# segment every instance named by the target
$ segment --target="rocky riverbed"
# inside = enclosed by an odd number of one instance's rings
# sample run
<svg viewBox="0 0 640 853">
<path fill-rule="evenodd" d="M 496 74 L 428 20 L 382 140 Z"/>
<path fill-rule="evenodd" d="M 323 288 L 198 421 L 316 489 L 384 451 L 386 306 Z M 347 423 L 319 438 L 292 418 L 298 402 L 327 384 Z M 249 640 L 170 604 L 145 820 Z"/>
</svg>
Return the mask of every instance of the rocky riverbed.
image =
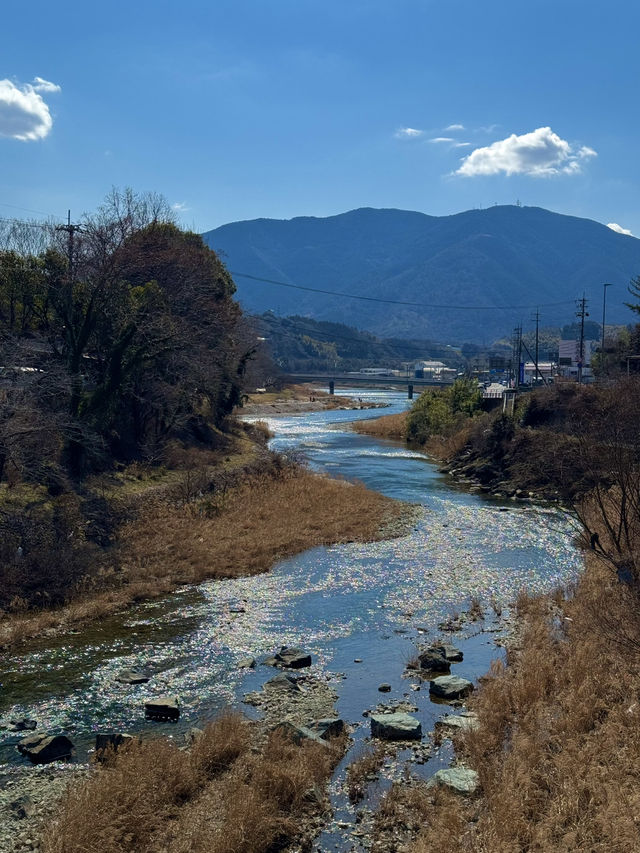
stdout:
<svg viewBox="0 0 640 853">
<path fill-rule="evenodd" d="M 341 745 L 346 750 L 356 742 L 356 753 L 348 755 L 325 792 L 318 792 L 318 801 L 301 826 L 301 838 L 291 850 L 323 850 L 328 838 L 334 839 L 330 847 L 343 850 L 346 838 L 358 849 L 386 850 L 384 844 L 412 837 L 411 822 L 404 833 L 396 826 L 381 821 L 375 810 L 378 786 L 384 791 L 392 781 L 402 781 L 410 787 L 422 784 L 427 775 L 433 776 L 434 762 L 441 758 L 447 765 L 451 757 L 450 740 L 459 731 L 474 724 L 474 716 L 466 711 L 463 695 L 448 699 L 442 709 L 442 720 L 433 731 L 421 731 L 415 715 L 419 694 L 427 700 L 430 684 L 442 677 L 442 671 L 421 668 L 421 660 L 431 666 L 439 654 L 453 667 L 462 660 L 465 645 L 486 631 L 506 643 L 515 625 L 505 614 L 489 624 L 470 613 L 460 613 L 454 624 L 448 623 L 440 637 L 429 641 L 427 635 L 416 634 L 416 658 L 409 662 L 405 675 L 408 687 L 403 698 L 383 698 L 390 685 L 378 684 L 379 702 L 362 710 L 361 720 L 340 720 L 337 708 L 340 684 L 350 674 L 328 672 L 304 650 L 283 648 L 258 664 L 251 656 L 238 662 L 249 670 L 259 665 L 265 677 L 260 689 L 244 694 L 244 706 L 258 710 L 260 717 L 256 723 L 265 734 L 275 728 L 297 741 L 309 739 L 319 742 L 329 734 L 342 736 Z M 42 830 L 54 817 L 68 787 L 78 785 L 90 774 L 100 770 L 91 763 L 55 762 L 42 766 L 6 766 L 0 774 L 0 851 L 8 853 L 39 849 Z M 380 767 L 365 780 L 367 795 L 359 808 L 348 802 L 345 773 L 347 765 L 361 754 L 362 746 L 381 742 L 384 756 Z M 415 776 L 415 771 L 429 766 L 429 773 Z M 16 743 L 31 732 L 16 732 Z M 461 781 L 453 774 L 454 784 L 469 784 L 468 778 Z M 195 733 L 188 732 L 186 744 Z M 355 668 L 362 659 L 353 660 Z"/>
<path fill-rule="evenodd" d="M 244 706 L 248 715 L 264 716 L 269 726 L 284 722 L 307 729 L 320 720 L 343 718 L 353 744 L 331 780 L 330 803 L 320 803 L 312 826 L 316 851 L 385 850 L 411 836 L 397 825 L 389 830 L 389 843 L 385 849 L 376 805 L 394 781 L 408 790 L 423 783 L 453 760 L 450 737 L 435 733 L 439 717 L 463 715 L 465 707 L 431 702 L 428 679 L 407 669 L 408 661 L 437 642 L 451 642 L 463 651 L 464 661 L 451 665 L 451 673 L 473 681 L 486 672 L 510 632 L 505 616 L 519 589 L 542 593 L 571 576 L 578 566 L 565 520 L 557 513 L 517 502 L 493 501 L 451 487 L 422 453 L 339 428 L 354 416 L 348 411 L 324 411 L 269 421 L 275 450 L 301 449 L 316 468 L 363 481 L 386 494 L 409 503 L 420 502 L 414 527 L 403 537 L 375 543 L 318 548 L 281 563 L 271 574 L 207 583 L 143 605 L 81 633 L 49 640 L 13 656 L 3 678 L 6 716 L 29 716 L 52 733 L 65 732 L 76 742 L 81 762 L 99 722 L 135 735 L 156 732 L 183 744 L 188 727 L 201 726 L 226 705 L 240 706 L 243 698 L 257 693 L 255 702 Z M 38 806 L 31 817 L 8 815 L 5 798 L 0 819 L 11 827 L 2 837 L 3 849 L 14 851 L 12 837 L 36 840 L 38 821 L 54 814 L 65 780 L 93 771 L 86 765 L 55 765 L 40 768 L 25 765 L 5 768 L 2 777 L 16 780 L 14 802 L 36 777 Z M 382 766 L 369 774 L 363 804 L 351 804 L 345 783 L 346 766 L 378 742 L 371 738 L 371 713 L 406 713 L 421 720 L 421 740 L 385 742 Z M 144 722 L 144 702 L 167 694 L 178 694 L 183 701 L 179 723 Z M 264 662 L 283 643 L 301 646 L 312 655 L 312 666 L 293 671 L 273 669 Z M 272 700 L 263 684 L 279 674 L 292 674 L 299 689 Z M 151 682 L 130 686 L 115 680 L 123 669 L 149 666 Z M 5 735 L 3 759 L 12 764 L 17 754 Z M 469 611 L 472 598 L 481 602 L 485 618 Z"/>
</svg>

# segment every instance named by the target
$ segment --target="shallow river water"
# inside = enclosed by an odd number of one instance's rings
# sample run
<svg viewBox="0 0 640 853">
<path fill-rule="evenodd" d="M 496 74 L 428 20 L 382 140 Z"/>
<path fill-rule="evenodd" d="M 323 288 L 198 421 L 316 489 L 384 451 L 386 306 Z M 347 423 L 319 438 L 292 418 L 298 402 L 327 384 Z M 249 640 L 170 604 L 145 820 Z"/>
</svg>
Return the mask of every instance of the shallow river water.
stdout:
<svg viewBox="0 0 640 853">
<path fill-rule="evenodd" d="M 429 702 L 427 690 L 413 691 L 402 673 L 418 642 L 438 636 L 437 623 L 455 611 L 463 611 L 475 595 L 487 605 L 487 618 L 459 642 L 466 655 L 453 671 L 464 677 L 477 678 L 501 652 L 494 642 L 496 623 L 488 602 L 492 599 L 506 609 L 521 588 L 536 592 L 550 589 L 573 576 L 581 561 L 571 542 L 571 527 L 559 511 L 511 501 L 496 502 L 453 486 L 424 455 L 396 443 L 359 435 L 347 429 L 349 421 L 402 410 L 408 404 L 398 392 L 354 391 L 354 396 L 389 403 L 387 410 L 334 411 L 268 418 L 274 449 L 301 451 L 315 468 L 357 480 L 392 497 L 420 504 L 424 511 L 409 536 L 371 544 L 352 544 L 314 549 L 279 563 L 269 574 L 190 587 L 159 602 L 146 603 L 79 632 L 43 639 L 25 652 L 8 657 L 1 665 L 0 718 L 30 716 L 45 730 L 68 733 L 78 748 L 78 760 L 85 760 L 96 731 L 115 730 L 166 733 L 179 739 L 185 730 L 211 717 L 226 704 L 242 707 L 242 694 L 259 688 L 274 672 L 261 664 L 254 671 L 238 670 L 237 661 L 251 654 L 259 660 L 284 644 L 298 644 L 313 653 L 314 669 L 334 674 L 340 715 L 355 727 L 356 751 L 369 728 L 362 714 L 380 701 L 391 702 L 410 697 L 427 733 L 444 709 Z M 146 698 L 166 694 L 180 695 L 183 705 L 179 724 L 145 723 L 143 707 Z M 144 665 L 155 674 L 148 684 L 132 687 L 113 681 L 118 670 Z M 0 730 L 0 763 L 23 763 L 15 748 L 16 736 Z M 440 750 L 423 770 L 430 772 L 448 756 Z M 383 695 L 376 690 L 382 681 L 391 685 L 391 692 Z"/>
</svg>

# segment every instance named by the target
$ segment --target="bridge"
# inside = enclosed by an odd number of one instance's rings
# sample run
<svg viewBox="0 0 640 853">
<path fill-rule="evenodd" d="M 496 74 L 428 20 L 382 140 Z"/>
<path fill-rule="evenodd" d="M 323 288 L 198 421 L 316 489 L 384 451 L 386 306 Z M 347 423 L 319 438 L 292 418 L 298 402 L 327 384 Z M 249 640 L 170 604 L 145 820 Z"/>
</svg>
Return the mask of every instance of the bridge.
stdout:
<svg viewBox="0 0 640 853">
<path fill-rule="evenodd" d="M 370 374 L 352 373 L 286 373 L 283 377 L 285 381 L 296 384 L 309 383 L 315 383 L 321 386 L 326 386 L 330 394 L 333 394 L 336 386 L 349 387 L 356 387 L 360 386 L 373 388 L 390 389 L 406 389 L 409 400 L 413 398 L 414 388 L 435 387 L 449 387 L 453 381 L 439 381 L 429 378 L 404 377 L 391 375 L 387 376 Z"/>
</svg>

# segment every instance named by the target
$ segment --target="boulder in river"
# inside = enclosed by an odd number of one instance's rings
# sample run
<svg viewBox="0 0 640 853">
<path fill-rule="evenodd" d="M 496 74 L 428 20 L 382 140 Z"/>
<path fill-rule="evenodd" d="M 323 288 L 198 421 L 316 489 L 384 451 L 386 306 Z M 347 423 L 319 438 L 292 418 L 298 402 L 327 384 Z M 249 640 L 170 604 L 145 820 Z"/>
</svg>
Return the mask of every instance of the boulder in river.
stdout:
<svg viewBox="0 0 640 853">
<path fill-rule="evenodd" d="M 434 697 L 446 700 L 456 700 L 464 698 L 474 690 L 472 682 L 466 679 L 456 676 L 449 676 L 438 677 L 430 681 L 429 693 Z"/>
<path fill-rule="evenodd" d="M 325 740 L 342 734 L 345 730 L 345 722 L 340 718 L 335 717 L 331 718 L 325 718 L 317 720 L 309 724 L 308 728 L 317 733 L 322 738 Z"/>
<path fill-rule="evenodd" d="M 112 749 L 115 753 L 121 746 L 131 744 L 134 739 L 131 735 L 123 733 L 111 732 L 106 733 L 100 733 L 96 734 L 96 741 L 95 746 L 96 756 L 99 757 L 105 750 Z"/>
<path fill-rule="evenodd" d="M 283 721 L 274 726 L 273 731 L 280 733 L 286 738 L 299 745 L 306 742 L 316 743 L 324 747 L 328 747 L 327 741 L 317 732 L 308 727 L 303 726 L 299 726 L 289 721 Z"/>
<path fill-rule="evenodd" d="M 279 652 L 276 653 L 275 658 L 278 665 L 290 668 L 297 669 L 311 666 L 312 660 L 310 654 L 299 648 L 282 646 Z"/>
<path fill-rule="evenodd" d="M 394 713 L 390 714 L 372 714 L 370 718 L 371 722 L 371 736 L 386 740 L 410 740 L 421 739 L 422 733 L 421 724 L 419 720 L 406 713 Z"/>
<path fill-rule="evenodd" d="M 444 672 L 448 673 L 451 665 L 440 648 L 428 648 L 420 653 L 418 658 L 421 670 L 432 672 Z"/>
<path fill-rule="evenodd" d="M 35 731 L 37 727 L 37 721 L 24 717 L 22 718 L 11 718 L 7 727 L 8 731 L 12 732 L 31 731 Z"/>
<path fill-rule="evenodd" d="M 42 764 L 60 760 L 66 760 L 72 758 L 74 746 L 70 739 L 63 735 L 48 735 L 44 732 L 40 732 L 23 739 L 18 745 L 18 750 L 33 763 Z"/>
<path fill-rule="evenodd" d="M 248 668 L 252 669 L 256 667 L 256 662 L 255 658 L 251 657 L 247 657 L 240 660 L 237 665 L 239 669 Z"/>
<path fill-rule="evenodd" d="M 387 683 L 381 683 L 378 687 L 378 691 L 381 692 L 390 692 L 391 690 L 391 685 Z"/>
<path fill-rule="evenodd" d="M 17 748 L 20 753 L 25 754 L 27 750 L 37 745 L 49 735 L 44 731 L 38 731 L 21 739 L 17 744 Z"/>
<path fill-rule="evenodd" d="M 150 675 L 141 670 L 133 669 L 124 669 L 116 675 L 115 680 L 121 683 L 133 685 L 147 683 L 150 679 Z"/>
<path fill-rule="evenodd" d="M 301 688 L 298 683 L 296 678 L 290 675 L 282 673 L 268 680 L 264 685 L 264 690 L 284 691 L 294 693 L 302 692 Z"/>
<path fill-rule="evenodd" d="M 477 772 L 462 766 L 446 768 L 437 771 L 427 784 L 429 787 L 442 786 L 447 788 L 456 793 L 464 795 L 472 795 L 477 791 L 479 784 L 479 780 Z"/>
<path fill-rule="evenodd" d="M 150 719 L 159 720 L 177 720 L 180 715 L 180 701 L 178 697 L 159 697 L 159 698 L 147 701 L 145 704 L 145 716 Z"/>
<path fill-rule="evenodd" d="M 438 651 L 450 662 L 461 662 L 463 659 L 463 652 L 452 644 L 448 643 L 438 643 L 440 644 L 435 644 L 430 648 L 434 651 Z"/>
<path fill-rule="evenodd" d="M 477 730 L 479 726 L 478 716 L 472 712 L 468 712 L 458 715 L 446 715 L 437 720 L 435 724 L 436 728 L 443 730 L 449 735 L 456 731 L 460 731 L 464 732 Z"/>
</svg>

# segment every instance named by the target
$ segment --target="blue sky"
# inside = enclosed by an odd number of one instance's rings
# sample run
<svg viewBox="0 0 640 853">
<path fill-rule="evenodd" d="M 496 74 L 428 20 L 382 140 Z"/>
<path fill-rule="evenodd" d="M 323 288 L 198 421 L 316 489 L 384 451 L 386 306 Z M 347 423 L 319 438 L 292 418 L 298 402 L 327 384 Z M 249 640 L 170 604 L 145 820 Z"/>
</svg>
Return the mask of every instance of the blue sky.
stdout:
<svg viewBox="0 0 640 853">
<path fill-rule="evenodd" d="M 640 193 L 638 84 L 640 5 L 632 1 L 488 0 L 249 0 L 173 3 L 143 0 L 94 4 L 72 0 L 61 6 L 36 0 L 28 4 L 5 4 L 2 14 L 3 43 L 0 58 L 0 216 L 29 216 L 27 209 L 64 216 L 68 207 L 76 217 L 95 208 L 113 185 L 162 192 L 177 208 L 184 224 L 202 231 L 230 221 L 260 217 L 324 216 L 363 206 L 405 208 L 440 216 L 496 203 L 535 205 L 616 225 L 640 236 Z"/>
</svg>

